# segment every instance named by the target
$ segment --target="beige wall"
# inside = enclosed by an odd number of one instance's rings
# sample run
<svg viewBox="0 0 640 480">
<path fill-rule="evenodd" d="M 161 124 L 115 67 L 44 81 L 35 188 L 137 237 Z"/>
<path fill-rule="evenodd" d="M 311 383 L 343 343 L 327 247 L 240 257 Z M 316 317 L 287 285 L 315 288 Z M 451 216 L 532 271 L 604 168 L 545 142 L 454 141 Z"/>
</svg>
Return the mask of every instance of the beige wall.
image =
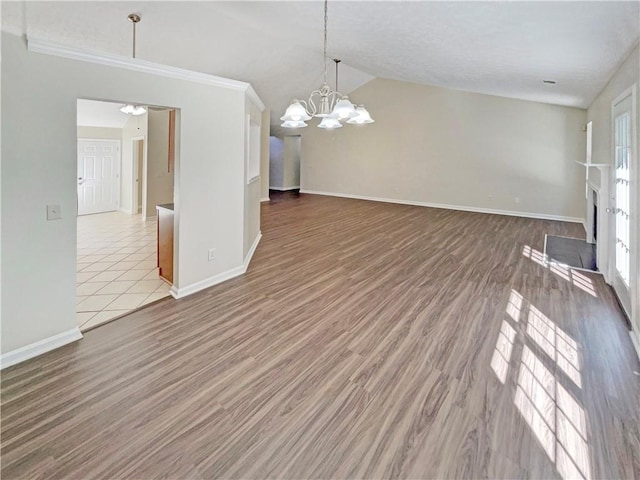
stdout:
<svg viewBox="0 0 640 480">
<path fill-rule="evenodd" d="M 586 110 L 569 108 L 376 78 L 350 95 L 366 105 L 377 123 L 363 126 L 346 125 L 336 131 L 325 131 L 316 127 L 316 120 L 309 122 L 312 126 L 302 129 L 301 183 L 303 191 L 329 192 L 459 208 L 512 212 L 517 214 L 580 221 L 584 216 L 584 173 L 574 161 L 584 159 Z"/>
<path fill-rule="evenodd" d="M 284 158 L 283 181 L 283 188 L 288 189 L 300 188 L 300 164 L 301 142 L 301 136 L 284 136 Z"/>
<path fill-rule="evenodd" d="M 283 189 L 284 171 L 284 143 L 283 139 L 272 135 L 269 139 L 269 187 L 273 189 Z"/>
<path fill-rule="evenodd" d="M 123 129 L 117 128 L 103 127 L 99 127 L 77 126 L 77 138 L 96 139 L 109 139 L 122 140 L 122 135 Z"/>
<path fill-rule="evenodd" d="M 592 162 L 613 165 L 612 138 L 612 104 L 624 91 L 635 85 L 636 89 L 635 122 L 636 127 L 635 150 L 635 170 L 632 174 L 637 198 L 632 199 L 631 224 L 631 283 L 630 287 L 633 334 L 640 355 L 640 217 L 640 161 L 638 155 L 640 151 L 640 137 L 638 133 L 640 122 L 640 93 L 637 88 L 640 81 L 640 48 L 636 46 L 589 108 L 587 114 L 589 121 L 592 121 L 593 134 L 592 141 L 593 155 Z M 591 181 L 600 187 L 611 188 L 610 169 L 601 179 L 597 169 L 593 168 L 590 174 Z M 613 230 L 613 225 L 608 215 L 601 215 L 601 227 Z M 611 203 L 599 206 L 601 212 L 604 207 L 614 205 Z"/>
<path fill-rule="evenodd" d="M 261 127 L 261 166 L 260 170 L 261 180 L 261 184 L 260 193 L 261 201 L 265 201 L 269 199 L 269 184 L 270 180 L 269 175 L 269 164 L 270 150 L 269 146 L 270 130 L 270 110 L 267 108 L 262 112 Z"/>
<path fill-rule="evenodd" d="M 146 168 L 144 172 L 145 178 L 145 187 L 142 192 L 145 200 L 143 207 L 144 214 L 147 219 L 156 217 L 156 206 L 161 204 L 174 203 L 174 171 L 169 171 L 168 167 L 169 145 L 169 109 L 158 110 L 150 108 L 148 112 L 148 132 Z"/>
</svg>

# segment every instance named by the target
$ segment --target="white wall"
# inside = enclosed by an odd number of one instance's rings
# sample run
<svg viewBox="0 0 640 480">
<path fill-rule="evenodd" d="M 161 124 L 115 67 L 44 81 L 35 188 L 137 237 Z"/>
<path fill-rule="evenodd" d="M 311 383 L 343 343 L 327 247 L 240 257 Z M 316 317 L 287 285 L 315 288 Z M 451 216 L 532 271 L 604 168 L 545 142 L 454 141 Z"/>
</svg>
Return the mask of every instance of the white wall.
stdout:
<svg viewBox="0 0 640 480">
<path fill-rule="evenodd" d="M 144 165 L 147 149 L 148 125 L 148 114 L 136 116 L 130 116 L 122 131 L 122 157 L 121 180 L 121 198 L 120 209 L 131 214 L 137 214 L 133 199 L 134 184 L 136 176 L 135 167 L 133 164 L 133 139 L 139 137 L 144 137 L 143 150 L 143 156 L 142 160 Z M 145 182 L 141 180 L 140 189 Z"/>
<path fill-rule="evenodd" d="M 302 130 L 301 182 L 303 191 L 329 192 L 466 208 L 504 211 L 530 215 L 579 220 L 584 217 L 584 173 L 575 161 L 584 158 L 586 110 L 577 109 L 376 78 L 354 92 L 353 96 L 366 105 L 377 123 L 361 126 L 346 125 L 336 131 L 325 131 L 316 127 L 316 121 L 310 121 L 310 126 Z"/>
<path fill-rule="evenodd" d="M 244 168 L 245 92 L 240 84 L 227 88 L 27 51 L 25 39 L 2 32 L 2 163 L 1 167 L 2 217 L 2 301 L 1 350 L 2 354 L 76 328 L 75 296 L 76 284 L 76 100 L 80 98 L 170 106 L 180 109 L 176 122 L 181 134 L 177 140 L 176 171 L 176 267 L 175 288 L 182 289 L 195 288 L 243 266 L 245 173 Z M 47 204 L 61 204 L 62 220 L 46 221 L 45 208 Z M 207 248 L 217 248 L 217 260 L 210 262 L 207 258 Z"/>
<path fill-rule="evenodd" d="M 269 187 L 276 189 L 283 189 L 284 173 L 284 141 L 278 137 L 272 136 L 269 139 L 269 150 L 270 154 L 269 159 Z"/>
<path fill-rule="evenodd" d="M 107 139 L 122 140 L 122 135 L 123 129 L 118 128 L 104 127 L 77 126 L 77 138 L 96 139 Z"/>
<path fill-rule="evenodd" d="M 634 180 L 636 193 L 640 188 L 640 140 L 638 133 L 640 126 L 640 91 L 637 90 L 640 85 L 640 48 L 636 46 L 619 68 L 589 108 L 587 114 L 588 120 L 592 121 L 593 135 L 592 147 L 593 155 L 592 163 L 602 163 L 613 165 L 612 138 L 612 102 L 627 89 L 636 84 L 636 114 L 635 119 L 636 129 L 635 150 L 636 166 Z M 636 347 L 640 353 L 640 251 L 640 220 L 640 191 L 635 200 L 635 209 L 631 211 L 631 233 L 632 265 L 631 291 L 632 321 L 636 343 Z M 592 173 L 591 180 L 600 187 L 605 182 L 610 182 L 610 178 L 600 178 Z M 611 228 L 608 215 L 603 215 L 599 217 L 604 220 L 600 223 L 603 228 Z M 608 205 L 600 205 L 601 210 Z"/>
<path fill-rule="evenodd" d="M 146 220 L 157 216 L 156 206 L 162 204 L 173 203 L 174 197 L 174 171 L 169 172 L 168 164 L 169 152 L 169 109 L 158 110 L 150 108 L 148 112 L 148 128 L 147 157 L 145 175 L 145 187 L 144 192 L 145 198 L 143 209 Z"/>
</svg>

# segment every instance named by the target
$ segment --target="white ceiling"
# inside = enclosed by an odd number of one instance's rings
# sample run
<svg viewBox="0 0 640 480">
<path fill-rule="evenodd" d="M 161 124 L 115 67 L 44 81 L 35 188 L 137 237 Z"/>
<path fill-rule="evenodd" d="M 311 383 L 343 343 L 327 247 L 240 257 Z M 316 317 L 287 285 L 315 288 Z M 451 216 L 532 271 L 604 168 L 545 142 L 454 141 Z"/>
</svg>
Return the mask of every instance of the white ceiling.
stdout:
<svg viewBox="0 0 640 480">
<path fill-rule="evenodd" d="M 118 128 L 123 128 L 130 117 L 119 110 L 123 103 L 113 103 L 80 99 L 77 102 L 77 126 L 84 126 Z"/>
<path fill-rule="evenodd" d="M 376 77 L 381 77 L 555 104 L 587 108 L 639 39 L 639 1 L 499 2 L 329 1 L 329 55 L 343 60 L 340 69 L 340 89 L 347 93 Z M 131 25 L 125 17 L 135 11 L 143 17 L 138 29 L 138 58 L 250 82 L 272 111 L 272 124 L 276 124 L 290 100 L 295 97 L 304 98 L 322 82 L 322 32 L 323 4 L 319 1 L 276 2 L 185 2 L 2 2 L 3 29 L 62 44 L 126 55 L 131 55 Z M 542 79 L 557 80 L 555 87 L 543 84 Z M 329 79 L 333 85 L 333 67 L 329 65 Z"/>
</svg>

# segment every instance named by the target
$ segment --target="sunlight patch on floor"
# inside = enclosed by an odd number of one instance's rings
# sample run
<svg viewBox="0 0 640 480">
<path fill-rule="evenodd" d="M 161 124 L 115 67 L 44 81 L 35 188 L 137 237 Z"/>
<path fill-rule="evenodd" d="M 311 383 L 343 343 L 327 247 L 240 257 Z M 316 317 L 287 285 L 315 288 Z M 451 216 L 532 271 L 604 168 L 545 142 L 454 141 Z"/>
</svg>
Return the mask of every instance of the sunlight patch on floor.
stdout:
<svg viewBox="0 0 640 480">
<path fill-rule="evenodd" d="M 550 261 L 545 254 L 525 244 L 522 253 L 523 256 L 530 259 L 539 265 L 549 270 L 556 275 L 592 296 L 597 297 L 592 280 L 587 276 L 566 265 L 554 261 Z"/>
<path fill-rule="evenodd" d="M 577 387 L 582 388 L 579 355 L 579 346 L 576 341 L 547 316 L 516 291 L 512 289 L 505 311 L 508 316 L 503 319 L 491 362 L 491 368 L 500 382 L 506 385 L 515 341 L 521 341 L 523 346 L 519 366 L 513 403 L 547 456 L 555 465 L 558 472 L 564 480 L 591 478 L 590 455 L 588 442 L 586 413 L 574 396 L 563 386 L 560 380 L 570 379 Z M 528 344 L 532 342 L 557 365 L 558 371 L 554 374 Z M 511 321 L 520 322 L 520 317 L 524 319 L 523 331 L 518 332 Z"/>
</svg>

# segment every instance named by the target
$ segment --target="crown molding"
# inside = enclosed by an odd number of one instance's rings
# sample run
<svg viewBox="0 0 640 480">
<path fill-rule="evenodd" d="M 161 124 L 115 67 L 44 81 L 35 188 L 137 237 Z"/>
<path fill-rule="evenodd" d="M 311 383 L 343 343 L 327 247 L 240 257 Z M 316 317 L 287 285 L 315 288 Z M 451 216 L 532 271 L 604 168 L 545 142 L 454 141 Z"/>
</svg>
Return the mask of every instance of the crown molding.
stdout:
<svg viewBox="0 0 640 480">
<path fill-rule="evenodd" d="M 91 63 L 125 69 L 153 75 L 182 80 L 208 85 L 242 91 L 250 98 L 261 111 L 266 108 L 263 103 L 249 83 L 203 73 L 155 63 L 139 59 L 90 50 L 68 47 L 45 41 L 28 38 L 27 43 L 28 51 L 42 54 L 51 55 Z"/>
</svg>

